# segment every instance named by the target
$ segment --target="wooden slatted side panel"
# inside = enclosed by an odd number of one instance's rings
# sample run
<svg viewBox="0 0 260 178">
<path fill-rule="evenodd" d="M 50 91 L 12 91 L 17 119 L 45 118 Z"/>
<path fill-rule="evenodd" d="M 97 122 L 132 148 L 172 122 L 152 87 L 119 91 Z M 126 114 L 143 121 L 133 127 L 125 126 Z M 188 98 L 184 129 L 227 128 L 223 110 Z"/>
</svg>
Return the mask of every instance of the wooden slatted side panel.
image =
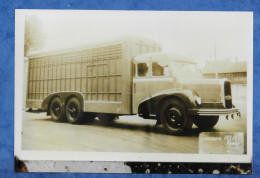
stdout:
<svg viewBox="0 0 260 178">
<path fill-rule="evenodd" d="M 74 52 L 56 55 L 33 58 L 29 59 L 29 67 L 28 88 L 27 99 L 36 100 L 42 100 L 51 93 L 61 91 L 78 91 L 82 92 L 86 100 L 93 101 L 122 101 L 122 71 L 120 66 L 122 65 L 122 43 L 98 48 L 90 49 Z"/>
<path fill-rule="evenodd" d="M 82 67 L 85 69 L 82 72 L 83 81 L 81 90 L 85 97 L 89 101 L 122 101 L 122 71 L 115 65 L 121 63 L 122 59 L 122 44 L 116 44 L 114 45 L 94 49 L 88 50 L 83 51 L 83 58 Z"/>
</svg>

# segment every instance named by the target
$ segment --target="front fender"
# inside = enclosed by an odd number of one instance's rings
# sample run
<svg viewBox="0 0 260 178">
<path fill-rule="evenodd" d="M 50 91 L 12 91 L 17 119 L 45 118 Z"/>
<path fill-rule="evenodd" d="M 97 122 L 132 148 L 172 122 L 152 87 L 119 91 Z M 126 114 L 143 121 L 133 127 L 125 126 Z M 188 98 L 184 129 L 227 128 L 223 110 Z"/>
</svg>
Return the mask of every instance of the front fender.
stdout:
<svg viewBox="0 0 260 178">
<path fill-rule="evenodd" d="M 170 98 L 175 98 L 180 100 L 184 103 L 187 108 L 188 109 L 192 109 L 197 108 L 197 105 L 194 98 L 195 93 L 192 91 L 188 89 L 182 90 L 184 89 L 169 89 L 171 90 L 167 90 L 156 93 L 150 97 L 147 98 L 140 103 L 138 107 L 138 114 L 145 115 L 154 114 L 158 114 L 160 109 L 160 105 L 165 101 Z"/>
<path fill-rule="evenodd" d="M 68 100 L 73 97 L 77 97 L 79 100 L 81 104 L 82 108 L 84 108 L 84 95 L 82 93 L 73 91 L 67 91 L 65 92 L 57 92 L 49 94 L 43 101 L 42 104 L 42 110 L 47 111 L 47 114 L 49 114 L 49 105 L 54 98 L 57 97 L 61 98 L 61 99 L 63 103 L 64 106 Z"/>
</svg>

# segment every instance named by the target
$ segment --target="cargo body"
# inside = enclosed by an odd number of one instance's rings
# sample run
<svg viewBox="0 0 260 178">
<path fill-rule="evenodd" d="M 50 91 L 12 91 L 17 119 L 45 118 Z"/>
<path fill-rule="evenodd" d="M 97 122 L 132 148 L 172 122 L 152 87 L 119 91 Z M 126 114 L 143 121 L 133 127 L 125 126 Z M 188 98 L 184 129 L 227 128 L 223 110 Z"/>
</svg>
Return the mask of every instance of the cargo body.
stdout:
<svg viewBox="0 0 260 178">
<path fill-rule="evenodd" d="M 119 114 L 132 114 L 132 109 L 131 105 L 133 68 L 133 58 L 138 55 L 144 53 L 161 51 L 161 46 L 157 42 L 136 38 L 125 38 L 107 43 L 103 43 L 96 45 L 83 48 L 34 54 L 30 55 L 28 60 L 28 71 L 26 108 L 42 108 L 42 103 L 44 99 L 52 93 L 64 91 L 71 92 L 80 92 L 84 98 L 84 112 L 116 113 Z"/>
</svg>

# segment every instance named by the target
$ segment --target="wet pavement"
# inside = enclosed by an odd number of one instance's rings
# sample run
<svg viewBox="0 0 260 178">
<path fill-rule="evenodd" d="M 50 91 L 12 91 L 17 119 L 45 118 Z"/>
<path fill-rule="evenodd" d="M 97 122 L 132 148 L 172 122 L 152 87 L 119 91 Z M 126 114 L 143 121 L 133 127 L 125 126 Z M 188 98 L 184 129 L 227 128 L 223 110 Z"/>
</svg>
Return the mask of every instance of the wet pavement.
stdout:
<svg viewBox="0 0 260 178">
<path fill-rule="evenodd" d="M 38 114 L 34 113 L 23 112 L 22 133 L 22 150 L 40 150 L 63 151 L 113 152 L 146 152 L 181 153 L 198 153 L 199 130 L 194 124 L 190 136 L 180 136 L 168 135 L 161 126 L 155 126 L 156 121 L 143 119 L 136 116 L 121 116 L 119 119 L 109 123 L 103 123 L 97 119 L 91 124 L 74 125 L 67 123 L 61 123 L 53 122 L 50 117 L 43 113 Z M 227 120 L 223 117 L 221 117 L 218 123 L 210 132 L 242 132 L 246 135 L 247 120 L 244 118 Z"/>
</svg>

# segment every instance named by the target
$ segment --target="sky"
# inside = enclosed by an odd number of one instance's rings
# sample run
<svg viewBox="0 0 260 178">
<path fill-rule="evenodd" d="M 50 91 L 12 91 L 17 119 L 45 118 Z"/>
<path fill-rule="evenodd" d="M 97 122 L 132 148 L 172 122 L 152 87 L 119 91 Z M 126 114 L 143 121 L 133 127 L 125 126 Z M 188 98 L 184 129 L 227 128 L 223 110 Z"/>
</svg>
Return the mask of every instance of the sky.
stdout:
<svg viewBox="0 0 260 178">
<path fill-rule="evenodd" d="M 45 10 L 27 11 L 28 15 L 35 14 L 42 20 L 43 27 L 43 31 L 46 35 L 46 42 L 44 48 L 46 50 L 53 49 L 57 49 L 90 44 L 98 41 L 102 41 L 128 35 L 143 37 L 157 41 L 162 45 L 163 52 L 176 54 L 188 57 L 196 61 L 202 66 L 204 65 L 206 60 L 222 60 L 226 59 L 251 60 L 253 57 L 253 16 L 252 12 L 211 12 L 165 11 L 70 11 L 60 10 L 56 11 Z"/>
</svg>

